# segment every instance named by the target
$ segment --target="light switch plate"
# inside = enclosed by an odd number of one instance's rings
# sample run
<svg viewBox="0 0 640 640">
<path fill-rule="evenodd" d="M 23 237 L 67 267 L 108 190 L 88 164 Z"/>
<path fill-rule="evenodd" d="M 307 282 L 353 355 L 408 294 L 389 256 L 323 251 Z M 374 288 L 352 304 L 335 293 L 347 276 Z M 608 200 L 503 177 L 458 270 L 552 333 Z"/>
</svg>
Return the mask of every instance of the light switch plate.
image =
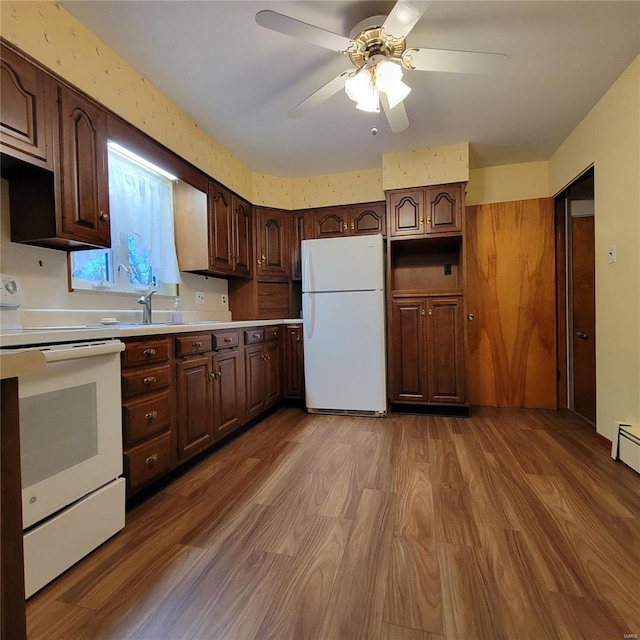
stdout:
<svg viewBox="0 0 640 640">
<path fill-rule="evenodd" d="M 616 262 L 616 247 L 617 246 L 613 245 L 609 247 L 608 252 L 608 261 L 611 265 L 612 264 Z"/>
</svg>

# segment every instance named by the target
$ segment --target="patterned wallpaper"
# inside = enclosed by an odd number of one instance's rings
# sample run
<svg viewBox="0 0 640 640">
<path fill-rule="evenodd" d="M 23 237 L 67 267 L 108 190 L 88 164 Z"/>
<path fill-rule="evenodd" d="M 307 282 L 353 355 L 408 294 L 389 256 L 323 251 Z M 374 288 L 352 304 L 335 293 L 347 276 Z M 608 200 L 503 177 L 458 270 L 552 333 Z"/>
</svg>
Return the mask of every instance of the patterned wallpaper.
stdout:
<svg viewBox="0 0 640 640">
<path fill-rule="evenodd" d="M 385 154 L 381 168 L 294 179 L 255 173 L 212 137 L 90 31 L 53 1 L 27 2 L 3 0 L 0 4 L 0 34 L 39 62 L 202 170 L 255 204 L 290 209 L 300 209 L 329 205 L 384 200 L 384 189 L 468 180 L 468 144 L 461 144 L 397 154 Z"/>
<path fill-rule="evenodd" d="M 292 209 L 298 209 L 384 200 L 385 196 L 382 186 L 382 174 L 380 169 L 370 169 L 358 171 L 333 174 L 293 179 L 293 190 Z"/>
<path fill-rule="evenodd" d="M 457 144 L 399 153 L 383 154 L 382 173 L 382 183 L 384 190 L 408 187 L 468 181 L 469 177 L 469 146 L 467 142 Z"/>
</svg>

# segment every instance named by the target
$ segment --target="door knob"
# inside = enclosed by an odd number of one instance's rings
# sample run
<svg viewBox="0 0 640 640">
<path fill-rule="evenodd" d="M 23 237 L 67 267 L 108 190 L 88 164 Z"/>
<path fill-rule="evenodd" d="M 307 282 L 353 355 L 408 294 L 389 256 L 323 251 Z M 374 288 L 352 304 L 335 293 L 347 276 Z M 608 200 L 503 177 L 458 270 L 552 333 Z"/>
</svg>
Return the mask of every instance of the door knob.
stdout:
<svg viewBox="0 0 640 640">
<path fill-rule="evenodd" d="M 579 339 L 586 340 L 590 339 L 589 338 L 588 334 L 587 334 L 583 332 L 577 332 L 576 335 Z"/>
</svg>

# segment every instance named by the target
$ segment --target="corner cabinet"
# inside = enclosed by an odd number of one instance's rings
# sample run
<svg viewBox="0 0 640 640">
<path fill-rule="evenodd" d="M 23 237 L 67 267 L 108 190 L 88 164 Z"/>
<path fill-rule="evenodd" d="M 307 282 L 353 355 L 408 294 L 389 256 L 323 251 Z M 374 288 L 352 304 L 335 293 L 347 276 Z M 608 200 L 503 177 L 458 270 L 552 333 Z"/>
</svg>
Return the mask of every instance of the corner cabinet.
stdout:
<svg viewBox="0 0 640 640">
<path fill-rule="evenodd" d="M 389 291 L 388 328 L 389 358 L 389 394 L 392 405 L 423 405 L 425 411 L 437 410 L 437 406 L 448 407 L 447 411 L 467 412 L 466 393 L 463 250 L 464 246 L 462 215 L 464 204 L 464 184 L 457 184 L 391 191 L 387 196 L 388 241 L 387 246 L 387 279 Z"/>
<path fill-rule="evenodd" d="M 258 277 L 267 277 L 273 279 L 286 281 L 290 278 L 289 255 L 289 234 L 290 212 L 284 210 L 265 208 L 255 208 L 256 220 L 256 253 L 257 273 Z"/>
</svg>

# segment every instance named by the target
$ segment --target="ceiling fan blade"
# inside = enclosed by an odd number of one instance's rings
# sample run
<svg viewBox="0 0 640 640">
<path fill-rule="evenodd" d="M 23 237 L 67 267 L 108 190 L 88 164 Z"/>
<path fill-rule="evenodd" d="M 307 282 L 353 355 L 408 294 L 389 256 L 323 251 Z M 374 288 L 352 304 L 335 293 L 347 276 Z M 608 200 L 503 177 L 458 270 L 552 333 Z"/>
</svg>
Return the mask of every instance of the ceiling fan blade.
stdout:
<svg viewBox="0 0 640 640">
<path fill-rule="evenodd" d="M 388 100 L 385 94 L 381 91 L 379 98 L 388 121 L 390 128 L 393 133 L 400 133 L 408 128 L 409 124 L 407 113 L 403 102 L 398 103 L 395 107 L 390 108 Z"/>
<path fill-rule="evenodd" d="M 386 34 L 394 38 L 401 38 L 406 37 L 418 21 L 428 6 L 427 2 L 410 2 L 406 0 L 398 0 L 383 24 L 383 28 Z"/>
<path fill-rule="evenodd" d="M 288 112 L 288 117 L 295 118 L 302 116 L 310 110 L 329 98 L 343 88 L 345 81 L 349 76 L 351 71 L 347 70 L 335 77 L 324 85 Z"/>
<path fill-rule="evenodd" d="M 255 17 L 256 22 L 261 26 L 283 34 L 298 38 L 328 49 L 339 52 L 347 51 L 352 46 L 352 41 L 347 37 L 337 34 L 270 10 L 264 10 L 257 13 Z"/>
<path fill-rule="evenodd" d="M 409 68 L 424 71 L 484 74 L 495 73 L 501 71 L 509 60 L 507 55 L 499 53 L 488 53 L 422 48 L 418 49 L 412 48 L 405 51 L 402 59 L 405 66 Z"/>
</svg>

